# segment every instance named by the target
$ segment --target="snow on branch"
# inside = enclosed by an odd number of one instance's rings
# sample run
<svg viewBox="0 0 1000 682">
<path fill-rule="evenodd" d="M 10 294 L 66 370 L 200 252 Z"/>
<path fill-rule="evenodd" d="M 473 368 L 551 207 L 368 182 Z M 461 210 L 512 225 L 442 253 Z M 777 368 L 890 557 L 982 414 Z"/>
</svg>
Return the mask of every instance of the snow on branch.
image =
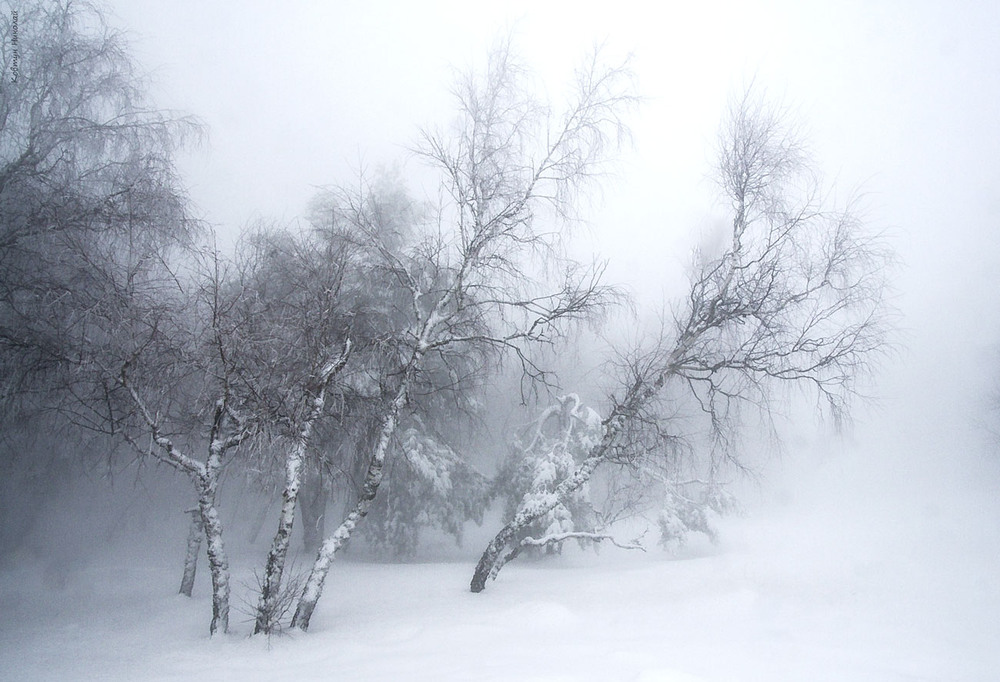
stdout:
<svg viewBox="0 0 1000 682">
<path fill-rule="evenodd" d="M 141 453 L 147 453 L 176 468 L 196 475 L 203 471 L 204 465 L 191 457 L 179 451 L 171 440 L 162 434 L 159 422 L 150 412 L 146 405 L 132 385 L 128 383 L 123 370 L 120 382 L 127 389 L 132 400 L 136 406 L 139 414 L 148 427 L 152 440 L 163 452 L 161 453 L 151 448 L 147 450 L 141 447 L 138 442 L 126 435 L 126 439 L 132 447 Z"/>
<path fill-rule="evenodd" d="M 527 537 L 521 540 L 520 545 L 540 547 L 552 544 L 560 543 L 570 539 L 586 539 L 595 542 L 599 542 L 607 540 L 617 547 L 624 549 L 646 551 L 645 547 L 637 542 L 625 544 L 620 543 L 611 535 L 602 533 L 578 531 L 572 531 L 568 532 L 556 533 L 537 538 Z"/>
</svg>

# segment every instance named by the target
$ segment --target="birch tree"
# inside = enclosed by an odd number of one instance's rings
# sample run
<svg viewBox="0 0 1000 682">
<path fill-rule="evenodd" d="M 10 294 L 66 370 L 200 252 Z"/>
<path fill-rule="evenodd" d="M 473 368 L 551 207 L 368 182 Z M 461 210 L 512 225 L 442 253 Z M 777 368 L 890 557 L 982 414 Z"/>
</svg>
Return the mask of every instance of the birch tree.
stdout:
<svg viewBox="0 0 1000 682">
<path fill-rule="evenodd" d="M 795 385 L 811 391 L 838 417 L 845 415 L 858 384 L 885 350 L 891 310 L 886 302 L 886 268 L 892 257 L 884 243 L 864 225 L 852 207 L 828 207 L 802 146 L 775 111 L 749 93 L 733 107 L 720 132 L 718 181 L 732 219 L 729 238 L 720 253 L 697 253 L 688 295 L 675 307 L 673 324 L 667 324 L 653 343 L 629 353 L 619 371 L 620 390 L 610 398 L 611 406 L 602 422 L 603 435 L 580 464 L 547 494 L 528 497 L 485 549 L 472 577 L 471 590 L 479 593 L 522 548 L 524 530 L 570 498 L 602 464 L 657 455 L 648 442 L 649 427 L 669 431 L 669 420 L 655 410 L 665 391 L 686 394 L 704 414 L 714 434 L 713 456 L 740 466 L 740 452 L 731 445 L 743 411 L 750 408 L 769 414 L 783 386 Z"/>
<path fill-rule="evenodd" d="M 407 299 L 407 325 L 400 337 L 397 365 L 384 378 L 386 400 L 358 502 L 319 550 L 292 620 L 292 626 L 307 630 L 333 559 L 371 508 L 382 481 L 387 456 L 414 389 L 431 358 L 447 366 L 449 356 L 476 357 L 491 361 L 509 356 L 519 362 L 527 382 L 545 380 L 546 370 L 532 359 L 530 347 L 554 341 L 565 322 L 590 318 L 614 299 L 614 291 L 601 284 L 602 267 L 572 263 L 559 255 L 558 223 L 541 224 L 541 218 L 566 218 L 573 210 L 575 194 L 603 170 L 608 153 L 624 138 L 623 116 L 634 101 L 626 67 L 605 67 L 597 55 L 580 70 L 566 107 L 558 111 L 534 99 L 527 88 L 527 75 L 505 43 L 491 54 L 484 73 L 465 76 L 454 87 L 459 118 L 449 132 L 425 131 L 415 153 L 440 175 L 442 203 L 413 245 L 399 251 L 388 248 L 371 228 L 366 233 L 381 257 L 380 267 L 390 274 Z M 378 212 L 358 211 L 358 226 L 371 225 Z"/>
<path fill-rule="evenodd" d="M 214 408 L 207 438 L 205 459 L 199 459 L 177 445 L 173 439 L 165 435 L 161 419 L 151 411 L 146 401 L 130 382 L 127 373 L 123 371 L 122 382 L 133 399 L 142 420 L 148 429 L 150 445 L 144 452 L 188 475 L 195 486 L 198 504 L 199 523 L 205 533 L 209 567 L 212 584 L 212 616 L 209 633 L 227 632 L 229 627 L 230 587 L 230 575 L 228 559 L 223 540 L 223 528 L 216 501 L 220 478 L 228 454 L 249 436 L 249 431 L 239 420 L 234 418 L 229 401 L 230 397 L 224 390 L 218 399 Z M 136 448 L 142 448 L 142 444 L 133 439 Z M 193 567 L 189 569 L 193 579 Z"/>
<path fill-rule="evenodd" d="M 105 378 L 107 430 L 129 442 L 137 453 L 167 464 L 190 478 L 197 498 L 197 518 L 191 522 L 201 526 L 205 539 L 213 592 L 210 634 L 229 630 L 230 588 L 229 564 L 223 539 L 223 527 L 217 506 L 218 487 L 225 467 L 231 462 L 236 451 L 259 431 L 259 423 L 243 414 L 234 387 L 233 335 L 225 327 L 230 302 L 223 296 L 224 265 L 216 253 L 208 258 L 210 270 L 202 276 L 173 279 L 173 289 L 160 286 L 147 292 L 148 299 L 133 300 L 129 315 L 109 338 L 110 348 L 95 363 Z M 190 550 L 192 543 L 189 535 L 189 555 L 186 560 L 186 573 L 190 568 Z M 99 415 L 102 408 L 98 400 L 92 412 Z M 200 446 L 204 456 L 194 454 Z"/>
<path fill-rule="evenodd" d="M 228 286 L 233 301 L 229 314 L 235 366 L 234 381 L 243 407 L 270 436 L 270 446 L 262 452 L 278 452 L 283 486 L 278 523 L 261 580 L 261 591 L 255 623 L 255 633 L 272 631 L 303 477 L 314 433 L 320 420 L 328 415 L 327 397 L 352 353 L 354 326 L 361 337 L 367 337 L 364 319 L 370 312 L 370 296 L 363 292 L 357 259 L 350 241 L 337 234 L 296 233 L 288 230 L 260 229 L 249 235 L 242 249 L 238 278 Z"/>
<path fill-rule="evenodd" d="M 155 108 L 123 34 L 108 26 L 99 7 L 87 2 L 47 1 L 26 3 L 0 15 L 0 63 L 4 75 L 0 89 L 0 428 L 30 415 L 37 428 L 65 434 L 67 441 L 81 443 L 91 436 L 79 428 L 114 432 L 101 451 L 109 458 L 120 443 L 115 401 L 127 402 L 118 385 L 120 354 L 115 337 L 134 320 L 135 307 L 151 304 L 154 318 L 161 309 L 149 295 L 154 289 L 168 291 L 179 259 L 201 229 L 192 216 L 175 167 L 175 154 L 186 140 L 199 136 L 197 121 Z M 8 439 L 0 439 L 0 455 L 15 471 L 20 465 Z M 87 447 L 78 446 L 74 455 L 77 463 L 88 457 Z M 24 473 L 7 470 L 5 478 Z"/>
<path fill-rule="evenodd" d="M 97 8 L 85 3 L 59 1 L 30 3 L 18 8 L 18 40 L 11 11 L 0 17 L 0 62 L 4 75 L 0 95 L 0 365 L 3 369 L 2 395 L 9 409 L 18 397 L 37 395 L 47 386 L 72 379 L 64 372 L 80 359 L 80 343 L 88 338 L 87 325 L 96 317 L 90 312 L 119 304 L 122 292 L 112 287 L 128 286 L 142 278 L 142 271 L 164 255 L 163 245 L 188 241 L 195 229 L 174 166 L 174 153 L 184 139 L 199 132 L 195 122 L 153 108 L 122 35 L 107 26 Z M 125 270 L 123 280 L 112 284 L 105 276 L 110 266 Z"/>
</svg>

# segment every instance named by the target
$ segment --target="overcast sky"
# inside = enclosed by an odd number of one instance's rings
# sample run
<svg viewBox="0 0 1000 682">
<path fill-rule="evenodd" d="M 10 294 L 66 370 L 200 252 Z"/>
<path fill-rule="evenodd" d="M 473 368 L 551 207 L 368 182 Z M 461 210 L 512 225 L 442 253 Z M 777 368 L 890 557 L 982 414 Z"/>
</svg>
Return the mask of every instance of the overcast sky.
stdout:
<svg viewBox="0 0 1000 682">
<path fill-rule="evenodd" d="M 980 393 L 988 373 L 981 364 L 1000 329 L 1000 2 L 685 2 L 681 3 L 583 2 L 201 2 L 193 0 L 117 0 L 114 23 L 129 30 L 142 67 L 153 71 L 158 104 L 198 115 L 210 128 L 209 144 L 185 156 L 183 170 L 201 214 L 230 236 L 256 215 L 293 221 L 318 186 L 351 181 L 360 169 L 395 163 L 414 164 L 405 153 L 419 126 L 448 123 L 451 70 L 483 63 L 491 41 L 512 28 L 518 50 L 555 94 L 564 86 L 575 62 L 597 42 L 605 42 L 610 56 L 633 54 L 638 88 L 647 101 L 633 118 L 634 150 L 625 155 L 589 220 L 592 249 L 611 259 L 610 275 L 651 300 L 687 265 L 689 246 L 710 221 L 712 186 L 707 180 L 716 129 L 727 99 L 752 81 L 794 112 L 806 131 L 819 164 L 840 198 L 862 189 L 870 222 L 890 233 L 904 263 L 897 280 L 909 354 L 886 382 L 889 398 L 918 389 L 940 397 L 922 415 L 959 420 L 969 407 L 950 398 Z"/>
</svg>

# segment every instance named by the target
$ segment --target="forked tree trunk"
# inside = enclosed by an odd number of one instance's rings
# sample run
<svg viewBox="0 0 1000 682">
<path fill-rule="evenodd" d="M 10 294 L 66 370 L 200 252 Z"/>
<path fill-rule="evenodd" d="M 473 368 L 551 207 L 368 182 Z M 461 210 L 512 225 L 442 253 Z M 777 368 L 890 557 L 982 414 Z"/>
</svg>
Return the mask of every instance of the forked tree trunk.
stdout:
<svg viewBox="0 0 1000 682">
<path fill-rule="evenodd" d="M 159 459 L 187 473 L 191 478 L 197 492 L 199 516 L 206 540 L 208 560 L 213 592 L 213 612 L 209 633 L 228 632 L 229 618 L 230 580 L 228 560 L 226 556 L 222 535 L 222 524 L 216 506 L 216 498 L 223 456 L 228 449 L 238 446 L 248 434 L 245 430 L 224 438 L 220 434 L 228 415 L 225 394 L 216 401 L 207 458 L 205 462 L 199 462 L 177 449 L 172 441 L 161 433 L 159 424 L 134 388 L 129 383 L 123 369 L 121 385 L 128 390 L 142 418 L 149 427 L 152 439 L 160 449 Z M 192 544 L 189 538 L 189 553 Z"/>
<path fill-rule="evenodd" d="M 225 551 L 222 536 L 222 524 L 215 506 L 215 499 L 217 488 L 217 476 L 210 471 L 199 474 L 197 481 L 199 496 L 199 510 L 206 538 L 208 561 L 211 576 L 213 592 L 213 613 L 209 632 L 213 635 L 220 631 L 224 633 L 228 631 L 229 618 L 230 580 L 228 560 Z"/>
<path fill-rule="evenodd" d="M 199 509 L 188 510 L 191 516 L 183 574 L 179 593 L 188 597 L 192 596 L 197 567 L 197 563 L 204 531 Z"/>
<path fill-rule="evenodd" d="M 286 460 L 286 484 L 282 494 L 282 504 L 278 528 L 273 539 L 271 548 L 268 554 L 255 623 L 254 634 L 270 633 L 276 617 L 275 609 L 280 595 L 281 582 L 294 522 L 298 494 L 301 483 L 301 469 L 311 425 L 310 423 L 293 447 L 293 451 Z"/>
</svg>

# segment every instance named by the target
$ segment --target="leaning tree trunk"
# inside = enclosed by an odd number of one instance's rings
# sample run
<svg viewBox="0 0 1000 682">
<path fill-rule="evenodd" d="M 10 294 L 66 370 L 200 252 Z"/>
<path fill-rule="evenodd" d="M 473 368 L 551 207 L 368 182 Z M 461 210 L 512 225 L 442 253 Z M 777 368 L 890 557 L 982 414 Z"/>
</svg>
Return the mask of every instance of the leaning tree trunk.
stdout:
<svg viewBox="0 0 1000 682">
<path fill-rule="evenodd" d="M 678 361 L 692 344 L 697 335 L 688 329 L 679 338 L 677 344 L 650 381 L 646 381 L 642 376 L 636 378 L 625 393 L 624 398 L 604 422 L 604 435 L 570 476 L 563 481 L 550 493 L 534 497 L 529 503 L 522 506 L 511 521 L 504 526 L 489 544 L 478 562 L 469 587 L 474 594 L 484 590 L 488 581 L 495 578 L 504 565 L 516 557 L 522 548 L 521 542 L 517 540 L 524 529 L 560 504 L 565 502 L 572 493 L 589 481 L 597 467 L 614 453 L 619 437 L 628 421 L 635 418 L 642 407 L 661 391 L 669 379 L 676 374 Z"/>
<path fill-rule="evenodd" d="M 189 529 L 183 575 L 179 593 L 188 597 L 192 596 L 196 574 L 198 557 L 204 532 L 204 528 L 199 509 L 195 508 L 187 511 L 191 514 L 191 521 Z"/>
<path fill-rule="evenodd" d="M 255 624 L 254 634 L 269 633 L 276 622 L 282 577 L 293 527 L 299 490 L 301 486 L 302 468 L 315 423 L 324 410 L 327 387 L 332 379 L 345 365 L 351 353 L 352 343 L 348 337 L 340 356 L 327 362 L 320 371 L 315 383 L 306 389 L 306 412 L 302 419 L 300 428 L 291 451 L 286 459 L 286 479 L 278 528 L 268 555 Z"/>
<path fill-rule="evenodd" d="M 406 402 L 407 381 L 404 381 L 391 405 L 383 425 L 367 469 L 361 494 L 356 505 L 333 534 L 323 544 L 320 548 L 291 622 L 292 627 L 307 630 L 314 610 L 322 593 L 325 580 L 336 552 L 340 550 L 349 539 L 357 524 L 368 514 L 382 480 L 386 454 L 392 437 L 398 423 L 398 416 Z"/>
<path fill-rule="evenodd" d="M 534 522 L 568 499 L 571 494 L 589 481 L 595 469 L 604 461 L 612 440 L 619 430 L 608 428 L 605 436 L 586 459 L 580 464 L 571 476 L 566 479 L 550 493 L 537 496 L 528 504 L 521 507 L 512 520 L 503 527 L 489 544 L 478 562 L 470 586 L 472 592 L 477 593 L 484 590 L 488 580 L 495 578 L 504 565 L 517 556 L 521 550 L 521 544 L 518 540 L 524 530 Z"/>
<path fill-rule="evenodd" d="M 212 635 L 220 631 L 224 633 L 228 631 L 229 618 L 230 580 L 228 560 L 225 551 L 222 536 L 222 525 L 215 503 L 218 482 L 217 474 L 210 470 L 199 473 L 197 482 L 199 497 L 199 510 L 206 538 L 208 561 L 211 576 L 213 592 L 213 613 L 209 631 Z"/>
<path fill-rule="evenodd" d="M 303 430 L 286 462 L 286 484 L 282 494 L 282 507 L 280 512 L 278 529 L 274 537 L 267 559 L 253 634 L 270 633 L 275 624 L 277 604 L 279 600 L 282 577 L 294 522 L 298 494 L 301 483 L 301 469 L 311 427 L 310 422 Z"/>
</svg>

